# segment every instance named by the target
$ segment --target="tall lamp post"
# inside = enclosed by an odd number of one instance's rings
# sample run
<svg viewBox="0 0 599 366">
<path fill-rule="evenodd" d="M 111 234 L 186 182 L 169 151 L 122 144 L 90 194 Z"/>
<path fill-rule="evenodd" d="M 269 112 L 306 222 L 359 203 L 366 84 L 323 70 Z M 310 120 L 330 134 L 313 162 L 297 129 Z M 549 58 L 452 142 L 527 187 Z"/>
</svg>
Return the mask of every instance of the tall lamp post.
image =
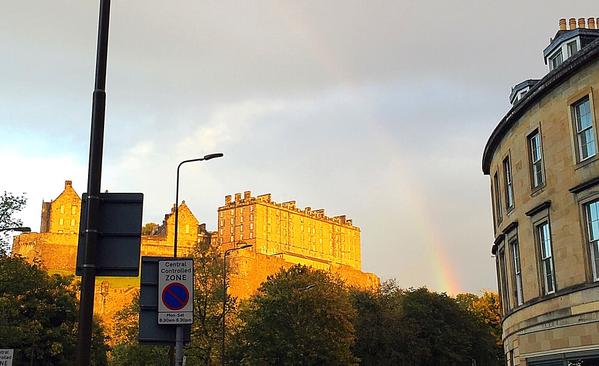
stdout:
<svg viewBox="0 0 599 366">
<path fill-rule="evenodd" d="M 227 290 L 227 275 L 226 271 L 227 265 L 226 260 L 228 255 L 232 252 L 252 247 L 252 244 L 244 244 L 243 246 L 228 249 L 224 252 L 223 259 L 223 291 L 222 324 L 222 334 L 221 357 L 221 362 L 222 366 L 225 366 L 225 336 L 226 322 L 225 318 L 226 312 Z"/>
<path fill-rule="evenodd" d="M 213 153 L 200 158 L 185 160 L 180 163 L 177 168 L 176 183 L 176 191 L 175 212 L 174 235 L 174 242 L 173 255 L 176 259 L 177 255 L 178 231 L 178 217 L 179 195 L 180 168 L 184 164 L 192 162 L 207 161 L 215 158 L 219 158 L 224 155 L 221 153 Z M 183 327 L 179 324 L 176 329 L 175 358 L 175 366 L 181 365 L 183 360 Z"/>
<path fill-rule="evenodd" d="M 225 156 L 221 153 L 215 153 L 211 154 L 203 156 L 205 157 L 200 158 L 185 160 L 180 163 L 177 168 L 176 183 L 176 191 L 175 214 L 175 221 L 174 226 L 175 224 L 174 235 L 174 254 L 173 252 L 174 257 L 177 257 L 177 250 L 178 228 L 178 213 L 179 193 L 180 169 L 182 165 L 190 162 L 207 161 L 215 158 L 219 158 Z"/>
</svg>

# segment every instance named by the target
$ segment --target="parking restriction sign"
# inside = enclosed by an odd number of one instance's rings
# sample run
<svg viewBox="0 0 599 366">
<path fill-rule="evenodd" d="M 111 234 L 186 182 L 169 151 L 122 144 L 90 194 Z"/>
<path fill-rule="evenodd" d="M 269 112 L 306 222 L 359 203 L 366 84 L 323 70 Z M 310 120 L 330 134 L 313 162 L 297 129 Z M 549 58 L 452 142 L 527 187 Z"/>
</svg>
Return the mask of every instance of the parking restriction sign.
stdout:
<svg viewBox="0 0 599 366">
<path fill-rule="evenodd" d="M 193 323 L 193 260 L 188 258 L 180 258 L 182 259 L 163 260 L 159 261 L 158 314 L 158 324 L 171 324 L 176 325 Z"/>
</svg>

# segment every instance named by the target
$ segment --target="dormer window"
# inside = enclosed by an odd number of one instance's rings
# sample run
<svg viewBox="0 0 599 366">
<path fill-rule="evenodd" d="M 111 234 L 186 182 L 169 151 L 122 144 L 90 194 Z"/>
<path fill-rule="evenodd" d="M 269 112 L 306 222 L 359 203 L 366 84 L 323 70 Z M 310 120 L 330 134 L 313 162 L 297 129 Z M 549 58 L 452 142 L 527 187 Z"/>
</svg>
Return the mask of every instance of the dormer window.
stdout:
<svg viewBox="0 0 599 366">
<path fill-rule="evenodd" d="M 569 57 L 573 56 L 578 50 L 578 45 L 576 40 L 573 41 L 568 43 L 567 44 L 567 48 Z"/>
<path fill-rule="evenodd" d="M 563 57 L 561 49 L 549 58 L 550 71 L 556 68 L 563 63 Z"/>
</svg>

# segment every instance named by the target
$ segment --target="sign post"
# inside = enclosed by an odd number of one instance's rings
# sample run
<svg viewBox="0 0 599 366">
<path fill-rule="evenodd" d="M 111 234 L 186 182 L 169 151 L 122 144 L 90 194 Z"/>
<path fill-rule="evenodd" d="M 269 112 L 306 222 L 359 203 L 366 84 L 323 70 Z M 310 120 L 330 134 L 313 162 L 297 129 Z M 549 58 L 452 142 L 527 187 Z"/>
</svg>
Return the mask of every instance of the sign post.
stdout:
<svg viewBox="0 0 599 366">
<path fill-rule="evenodd" d="M 193 259 L 180 258 L 182 259 L 161 260 L 159 262 L 158 277 L 158 324 L 165 325 L 172 325 L 193 324 Z"/>
<path fill-rule="evenodd" d="M 0 349 L 0 366 L 12 366 L 13 364 L 14 349 Z"/>
</svg>

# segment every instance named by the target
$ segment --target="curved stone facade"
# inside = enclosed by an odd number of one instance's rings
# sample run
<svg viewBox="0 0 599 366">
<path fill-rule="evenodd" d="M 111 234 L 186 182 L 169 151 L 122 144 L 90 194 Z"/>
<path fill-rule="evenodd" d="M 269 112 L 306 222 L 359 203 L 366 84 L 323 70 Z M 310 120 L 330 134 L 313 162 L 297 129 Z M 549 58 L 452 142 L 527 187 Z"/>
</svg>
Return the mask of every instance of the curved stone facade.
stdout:
<svg viewBox="0 0 599 366">
<path fill-rule="evenodd" d="M 483 172 L 490 176 L 495 239 L 492 251 L 496 258 L 498 285 L 502 302 L 504 348 L 509 365 L 580 365 L 597 365 L 599 361 L 599 246 L 599 155 L 599 42 L 594 41 L 554 69 L 534 85 L 513 107 L 494 130 L 486 146 L 483 158 Z"/>
</svg>

